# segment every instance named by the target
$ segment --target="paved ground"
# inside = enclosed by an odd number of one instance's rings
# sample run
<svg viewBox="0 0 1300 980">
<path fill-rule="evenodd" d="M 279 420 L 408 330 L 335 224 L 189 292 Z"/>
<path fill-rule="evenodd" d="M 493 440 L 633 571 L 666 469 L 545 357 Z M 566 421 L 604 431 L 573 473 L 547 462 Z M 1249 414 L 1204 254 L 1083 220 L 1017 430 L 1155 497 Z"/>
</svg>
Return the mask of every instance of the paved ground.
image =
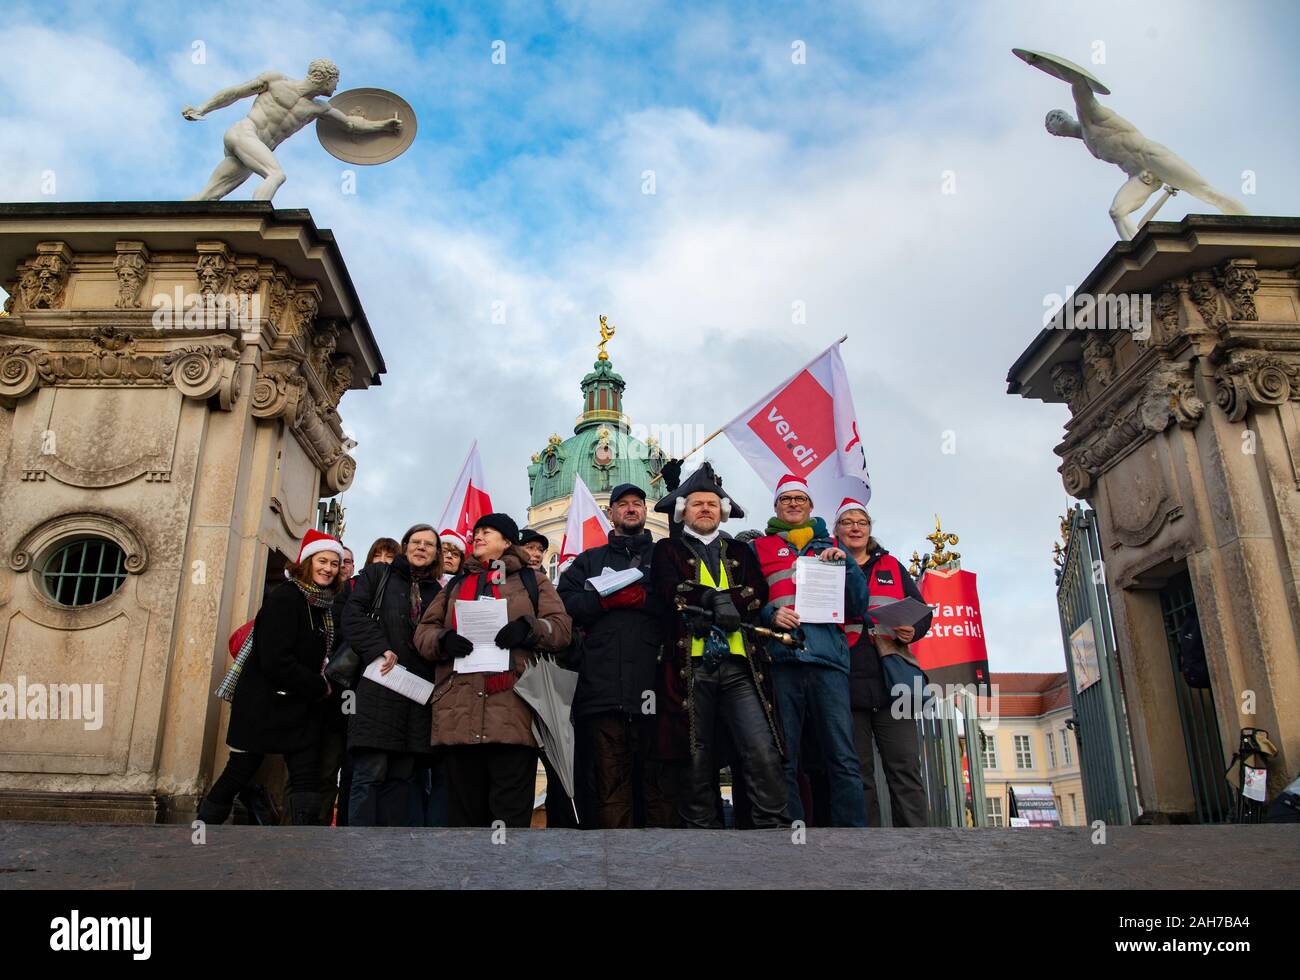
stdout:
<svg viewBox="0 0 1300 980">
<path fill-rule="evenodd" d="M 788 832 L 583 831 L 511 831 L 497 844 L 488 830 L 208 827 L 206 844 L 193 845 L 188 827 L 0 822 L 0 889 L 307 888 L 775 888 L 1155 888 L 1159 889 L 1294 888 L 1300 881 L 1300 825 L 1111 828 L 1105 844 L 1091 844 L 1089 830 L 808 830 L 806 844 L 794 845 Z"/>
</svg>

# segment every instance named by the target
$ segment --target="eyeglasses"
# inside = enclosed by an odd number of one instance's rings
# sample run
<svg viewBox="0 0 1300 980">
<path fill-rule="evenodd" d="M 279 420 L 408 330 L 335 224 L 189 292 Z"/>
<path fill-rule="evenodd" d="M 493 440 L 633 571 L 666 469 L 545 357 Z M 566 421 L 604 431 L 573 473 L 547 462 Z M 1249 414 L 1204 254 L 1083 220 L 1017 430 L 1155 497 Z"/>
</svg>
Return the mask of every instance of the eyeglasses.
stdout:
<svg viewBox="0 0 1300 980">
<path fill-rule="evenodd" d="M 804 495 L 783 495 L 777 499 L 778 504 L 809 503 L 809 498 Z"/>
<path fill-rule="evenodd" d="M 841 520 L 839 523 L 841 527 L 852 529 L 852 528 L 865 529 L 871 527 L 871 522 L 866 520 Z"/>
</svg>

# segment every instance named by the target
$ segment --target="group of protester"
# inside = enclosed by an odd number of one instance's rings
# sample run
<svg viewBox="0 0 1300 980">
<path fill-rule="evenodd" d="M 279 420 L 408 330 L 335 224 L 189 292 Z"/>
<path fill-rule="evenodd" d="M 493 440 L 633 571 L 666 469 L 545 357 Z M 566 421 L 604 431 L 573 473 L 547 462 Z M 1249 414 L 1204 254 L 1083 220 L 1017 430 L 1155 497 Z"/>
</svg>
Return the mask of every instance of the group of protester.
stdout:
<svg viewBox="0 0 1300 980">
<path fill-rule="evenodd" d="M 801 820 L 810 825 L 879 826 L 875 773 L 877 752 L 887 780 L 894 826 L 925 826 L 926 798 L 919 771 L 917 730 L 909 712 L 894 712 L 890 680 L 917 668 L 907 646 L 927 632 L 931 617 L 892 631 L 873 622 L 871 609 L 920 592 L 902 565 L 876 541 L 865 504 L 846 498 L 833 511 L 833 529 L 817 516 L 808 484 L 793 474 L 780 480 L 766 530 L 731 536 L 720 525 L 745 515 L 707 462 L 681 481 L 679 460 L 663 468 L 667 492 L 654 508 L 669 515 L 670 535 L 655 543 L 647 527 L 647 494 L 636 485 L 622 484 L 610 493 L 608 543 L 579 554 L 554 585 L 541 569 L 549 541 L 500 512 L 480 517 L 469 539 L 419 523 L 399 539 L 376 540 L 355 576 L 351 551 L 329 535 L 309 530 L 284 582 L 269 592 L 245 642 L 250 645 L 231 698 L 227 765 L 198 807 L 200 820 L 224 822 L 268 753 L 285 757 L 293 823 L 455 827 L 531 825 L 538 752 L 531 708 L 513 689 L 530 662 L 545 655 L 579 674 L 573 705 L 576 789 L 570 800 L 548 762 L 547 825 L 569 827 L 771 828 Z M 510 653 L 507 670 L 459 673 L 455 665 L 475 647 L 457 628 L 457 604 L 485 597 L 506 600 L 506 621 L 494 643 Z M 845 564 L 844 623 L 802 622 L 796 610 L 795 563 L 801 556 Z M 422 703 L 361 674 L 349 693 L 330 683 L 324 669 L 345 645 L 384 675 L 399 666 L 432 684 L 432 696 Z M 593 588 L 591 579 L 633 568 L 642 574 L 616 591 Z M 732 779 L 732 820 L 725 821 L 719 774 L 728 768 Z"/>
</svg>

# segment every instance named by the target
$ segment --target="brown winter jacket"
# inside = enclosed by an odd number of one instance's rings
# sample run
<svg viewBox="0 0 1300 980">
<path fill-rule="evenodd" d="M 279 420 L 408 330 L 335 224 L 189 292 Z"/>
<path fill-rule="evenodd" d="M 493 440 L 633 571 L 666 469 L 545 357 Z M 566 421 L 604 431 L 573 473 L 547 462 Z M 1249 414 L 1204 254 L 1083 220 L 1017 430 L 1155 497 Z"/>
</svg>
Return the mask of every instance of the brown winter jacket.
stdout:
<svg viewBox="0 0 1300 980">
<path fill-rule="evenodd" d="M 440 591 L 421 618 L 413 640 L 421 656 L 435 663 L 435 688 L 431 701 L 433 746 L 492 744 L 510 744 L 537 748 L 531 731 L 532 710 L 512 689 L 486 694 L 483 685 L 489 674 L 479 673 L 455 674 L 453 661 L 440 652 L 440 638 L 449 628 L 449 602 L 454 600 L 460 586 L 454 582 Z M 541 652 L 560 652 L 570 645 L 571 621 L 552 583 L 542 573 L 537 574 L 538 604 L 537 614 L 518 572 L 524 565 L 519 555 L 512 551 L 503 555 L 507 576 L 500 588 L 501 598 L 507 599 L 507 622 L 526 616 L 534 623 L 528 642 Z M 526 646 L 511 650 L 513 673 L 520 676 L 527 665 L 530 651 Z M 461 571 L 476 576 L 483 568 L 471 555 Z"/>
</svg>

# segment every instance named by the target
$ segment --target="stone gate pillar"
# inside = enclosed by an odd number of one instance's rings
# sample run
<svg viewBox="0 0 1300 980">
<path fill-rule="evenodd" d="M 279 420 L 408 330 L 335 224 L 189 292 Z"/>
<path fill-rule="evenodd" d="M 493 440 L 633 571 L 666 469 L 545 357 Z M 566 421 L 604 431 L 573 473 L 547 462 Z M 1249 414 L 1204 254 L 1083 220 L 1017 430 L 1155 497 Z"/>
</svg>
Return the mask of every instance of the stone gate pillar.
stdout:
<svg viewBox="0 0 1300 980">
<path fill-rule="evenodd" d="M 266 202 L 0 204 L 0 277 L 11 295 L 0 323 L 0 804 L 0 817 L 130 821 L 185 820 L 223 757 L 227 706 L 211 695 L 229 663 L 226 638 L 260 607 L 269 565 L 296 554 L 301 535 L 315 523 L 317 500 L 346 490 L 356 469 L 338 415 L 343 393 L 377 384 L 385 367 L 336 243 L 304 210 L 276 210 Z M 90 718 L 100 691 L 103 712 Z"/>
<path fill-rule="evenodd" d="M 1067 493 L 1090 501 L 1097 510 L 1143 808 L 1177 816 L 1197 813 L 1197 779 L 1217 768 L 1218 789 L 1242 727 L 1266 728 L 1281 751 L 1271 770 L 1270 797 L 1300 770 L 1300 407 L 1300 218 L 1189 215 L 1179 223 L 1151 222 L 1130 242 L 1118 242 L 1080 286 L 1065 315 L 1041 332 L 1009 372 L 1009 393 L 1067 405 L 1072 414 L 1057 452 Z M 1194 758 L 1206 745 L 1189 743 L 1179 709 L 1177 683 L 1165 626 L 1177 584 L 1190 579 L 1208 663 L 1220 755 L 1195 778 Z"/>
</svg>

